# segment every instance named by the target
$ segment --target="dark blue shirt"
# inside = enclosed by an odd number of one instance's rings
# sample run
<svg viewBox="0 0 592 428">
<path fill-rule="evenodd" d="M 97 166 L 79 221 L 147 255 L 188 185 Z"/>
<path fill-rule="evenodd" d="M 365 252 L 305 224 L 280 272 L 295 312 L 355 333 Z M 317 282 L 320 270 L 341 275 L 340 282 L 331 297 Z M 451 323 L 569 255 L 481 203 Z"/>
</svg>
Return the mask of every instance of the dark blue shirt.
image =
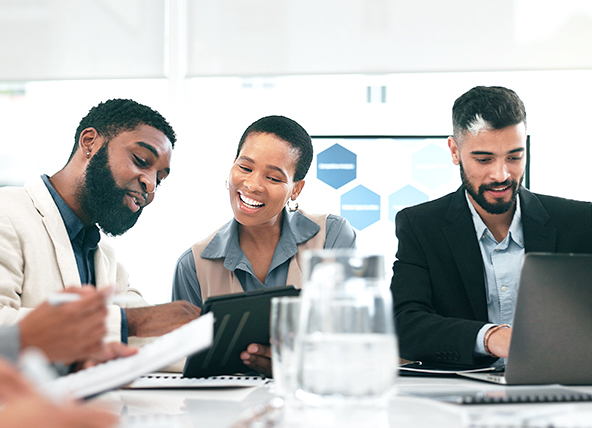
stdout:
<svg viewBox="0 0 592 428">
<path fill-rule="evenodd" d="M 44 174 L 41 177 L 49 191 L 58 209 L 63 220 L 72 246 L 80 277 L 81 284 L 91 284 L 96 286 L 94 258 L 95 251 L 100 240 L 100 232 L 96 225 L 85 226 L 54 188 L 49 180 L 48 175 Z M 127 343 L 127 320 L 125 311 L 122 307 L 121 311 L 122 321 L 122 342 Z"/>
<path fill-rule="evenodd" d="M 57 206 L 63 220 L 70 240 L 72 245 L 80 277 L 81 284 L 91 284 L 96 286 L 94 263 L 94 253 L 100 240 L 100 232 L 96 225 L 85 226 L 82 221 L 78 218 L 61 197 L 51 184 L 48 176 L 44 174 L 42 178 Z"/>
</svg>

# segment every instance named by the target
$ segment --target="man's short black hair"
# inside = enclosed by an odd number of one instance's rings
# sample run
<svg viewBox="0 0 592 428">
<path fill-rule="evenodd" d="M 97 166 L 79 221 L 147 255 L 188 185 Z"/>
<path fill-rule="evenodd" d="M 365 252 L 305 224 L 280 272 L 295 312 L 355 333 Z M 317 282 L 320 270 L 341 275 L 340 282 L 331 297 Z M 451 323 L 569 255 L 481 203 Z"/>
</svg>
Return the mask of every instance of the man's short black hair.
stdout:
<svg viewBox="0 0 592 428">
<path fill-rule="evenodd" d="M 492 129 L 498 130 L 506 127 L 523 123 L 526 125 L 526 114 L 524 104 L 515 92 L 507 88 L 495 86 L 490 87 L 482 86 L 477 86 L 465 93 L 456 100 L 453 106 L 453 130 L 455 139 L 459 141 L 466 131 L 470 130 L 477 124 L 483 121 Z"/>
<path fill-rule="evenodd" d="M 161 114 L 147 106 L 138 103 L 130 99 L 112 99 L 101 103 L 91 109 L 85 117 L 80 122 L 75 134 L 75 143 L 71 154 L 69 160 L 71 159 L 78 148 L 79 140 L 82 130 L 92 127 L 102 136 L 108 141 L 120 134 L 121 132 L 134 130 L 141 125 L 148 125 L 162 132 L 169 140 L 173 148 L 176 141 L 176 136 L 174 131 L 170 125 Z"/>
<path fill-rule="evenodd" d="M 272 134 L 284 141 L 297 150 L 299 154 L 295 170 L 294 181 L 301 181 L 306 175 L 312 162 L 313 156 L 313 149 L 311 137 L 303 127 L 293 120 L 283 116 L 266 116 L 254 122 L 246 129 L 241 138 L 238 146 L 236 156 L 238 157 L 242 147 L 247 137 L 253 133 L 265 133 Z"/>
</svg>

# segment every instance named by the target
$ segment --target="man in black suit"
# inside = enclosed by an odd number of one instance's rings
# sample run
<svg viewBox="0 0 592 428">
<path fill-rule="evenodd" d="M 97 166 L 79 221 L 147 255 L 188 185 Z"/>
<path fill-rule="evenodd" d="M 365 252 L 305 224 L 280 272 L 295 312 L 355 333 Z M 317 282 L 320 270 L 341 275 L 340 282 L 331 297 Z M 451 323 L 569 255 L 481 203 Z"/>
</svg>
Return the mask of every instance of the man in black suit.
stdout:
<svg viewBox="0 0 592 428">
<path fill-rule="evenodd" d="M 500 87 L 475 87 L 457 99 L 453 107 L 453 137 L 449 137 L 448 142 L 454 164 L 459 165 L 463 184 L 457 191 L 439 199 L 402 210 L 396 216 L 396 231 L 399 243 L 391 286 L 402 358 L 437 365 L 448 365 L 468 367 L 498 365 L 508 356 L 515 302 L 522 259 L 526 251 L 592 253 L 592 204 L 531 193 L 521 185 L 526 165 L 526 115 L 523 103 L 514 91 Z"/>
</svg>

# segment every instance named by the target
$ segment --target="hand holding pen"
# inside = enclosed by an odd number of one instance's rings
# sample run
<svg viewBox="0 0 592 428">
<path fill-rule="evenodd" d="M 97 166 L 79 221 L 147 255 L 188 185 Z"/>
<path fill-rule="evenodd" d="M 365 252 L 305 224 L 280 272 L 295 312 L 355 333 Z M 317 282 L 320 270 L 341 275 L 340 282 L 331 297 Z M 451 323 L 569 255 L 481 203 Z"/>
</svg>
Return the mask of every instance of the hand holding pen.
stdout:
<svg viewBox="0 0 592 428">
<path fill-rule="evenodd" d="M 19 322 L 21 334 L 21 350 L 33 345 L 41 349 L 52 362 L 62 362 L 66 364 L 85 359 L 95 353 L 100 352 L 103 346 L 103 339 L 107 331 L 106 326 L 107 309 L 106 304 L 107 300 L 113 293 L 111 288 L 98 291 L 93 287 L 69 287 L 65 291 L 64 295 L 77 296 L 76 298 L 68 297 L 71 301 L 56 305 L 55 300 L 52 305 L 46 301 L 39 306 Z"/>
<path fill-rule="evenodd" d="M 37 392 L 56 403 L 61 403 L 67 398 L 56 395 L 51 386 L 58 373 L 49 362 L 77 363 L 76 367 L 80 369 L 112 359 L 134 355 L 138 350 L 120 342 L 102 343 L 106 331 L 105 322 L 107 314 L 107 304 L 113 294 L 112 287 L 98 291 L 93 287 L 71 287 L 62 292 L 51 296 L 23 319 L 19 324 L 21 335 L 21 348 L 19 365 L 23 373 L 36 388 Z"/>
<path fill-rule="evenodd" d="M 143 300 L 139 296 L 126 294 L 113 294 L 112 287 L 104 289 L 98 292 L 106 296 L 106 304 L 115 304 L 123 307 L 128 304 L 132 303 L 136 303 Z M 61 293 L 55 293 L 48 296 L 47 302 L 53 306 L 58 306 L 62 304 L 79 301 L 82 297 L 79 293 L 65 291 Z"/>
</svg>

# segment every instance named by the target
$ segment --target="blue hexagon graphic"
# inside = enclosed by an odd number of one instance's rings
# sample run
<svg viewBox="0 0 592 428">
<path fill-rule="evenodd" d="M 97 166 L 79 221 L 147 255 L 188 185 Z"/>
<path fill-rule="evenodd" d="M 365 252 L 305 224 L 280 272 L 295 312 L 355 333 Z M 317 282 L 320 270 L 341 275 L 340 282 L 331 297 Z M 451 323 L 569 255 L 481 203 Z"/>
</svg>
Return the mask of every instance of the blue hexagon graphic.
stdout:
<svg viewBox="0 0 592 428">
<path fill-rule="evenodd" d="M 454 175 L 453 165 L 448 151 L 434 144 L 430 144 L 412 155 L 412 178 L 418 182 L 426 186 L 431 189 L 434 189 L 453 179 Z"/>
<path fill-rule="evenodd" d="M 362 230 L 380 219 L 380 212 L 381 208 L 379 195 L 363 186 L 360 185 L 345 193 L 341 197 L 341 208 L 340 212 L 342 217 L 346 218 L 355 229 Z"/>
<path fill-rule="evenodd" d="M 425 202 L 429 201 L 429 196 L 423 192 L 410 185 L 406 185 L 406 186 L 395 192 L 389 196 L 388 219 L 394 223 L 396 214 L 403 208 Z"/>
<path fill-rule="evenodd" d="M 355 179 L 357 172 L 357 155 L 337 143 L 317 155 L 317 178 L 335 189 L 339 188 Z"/>
</svg>

